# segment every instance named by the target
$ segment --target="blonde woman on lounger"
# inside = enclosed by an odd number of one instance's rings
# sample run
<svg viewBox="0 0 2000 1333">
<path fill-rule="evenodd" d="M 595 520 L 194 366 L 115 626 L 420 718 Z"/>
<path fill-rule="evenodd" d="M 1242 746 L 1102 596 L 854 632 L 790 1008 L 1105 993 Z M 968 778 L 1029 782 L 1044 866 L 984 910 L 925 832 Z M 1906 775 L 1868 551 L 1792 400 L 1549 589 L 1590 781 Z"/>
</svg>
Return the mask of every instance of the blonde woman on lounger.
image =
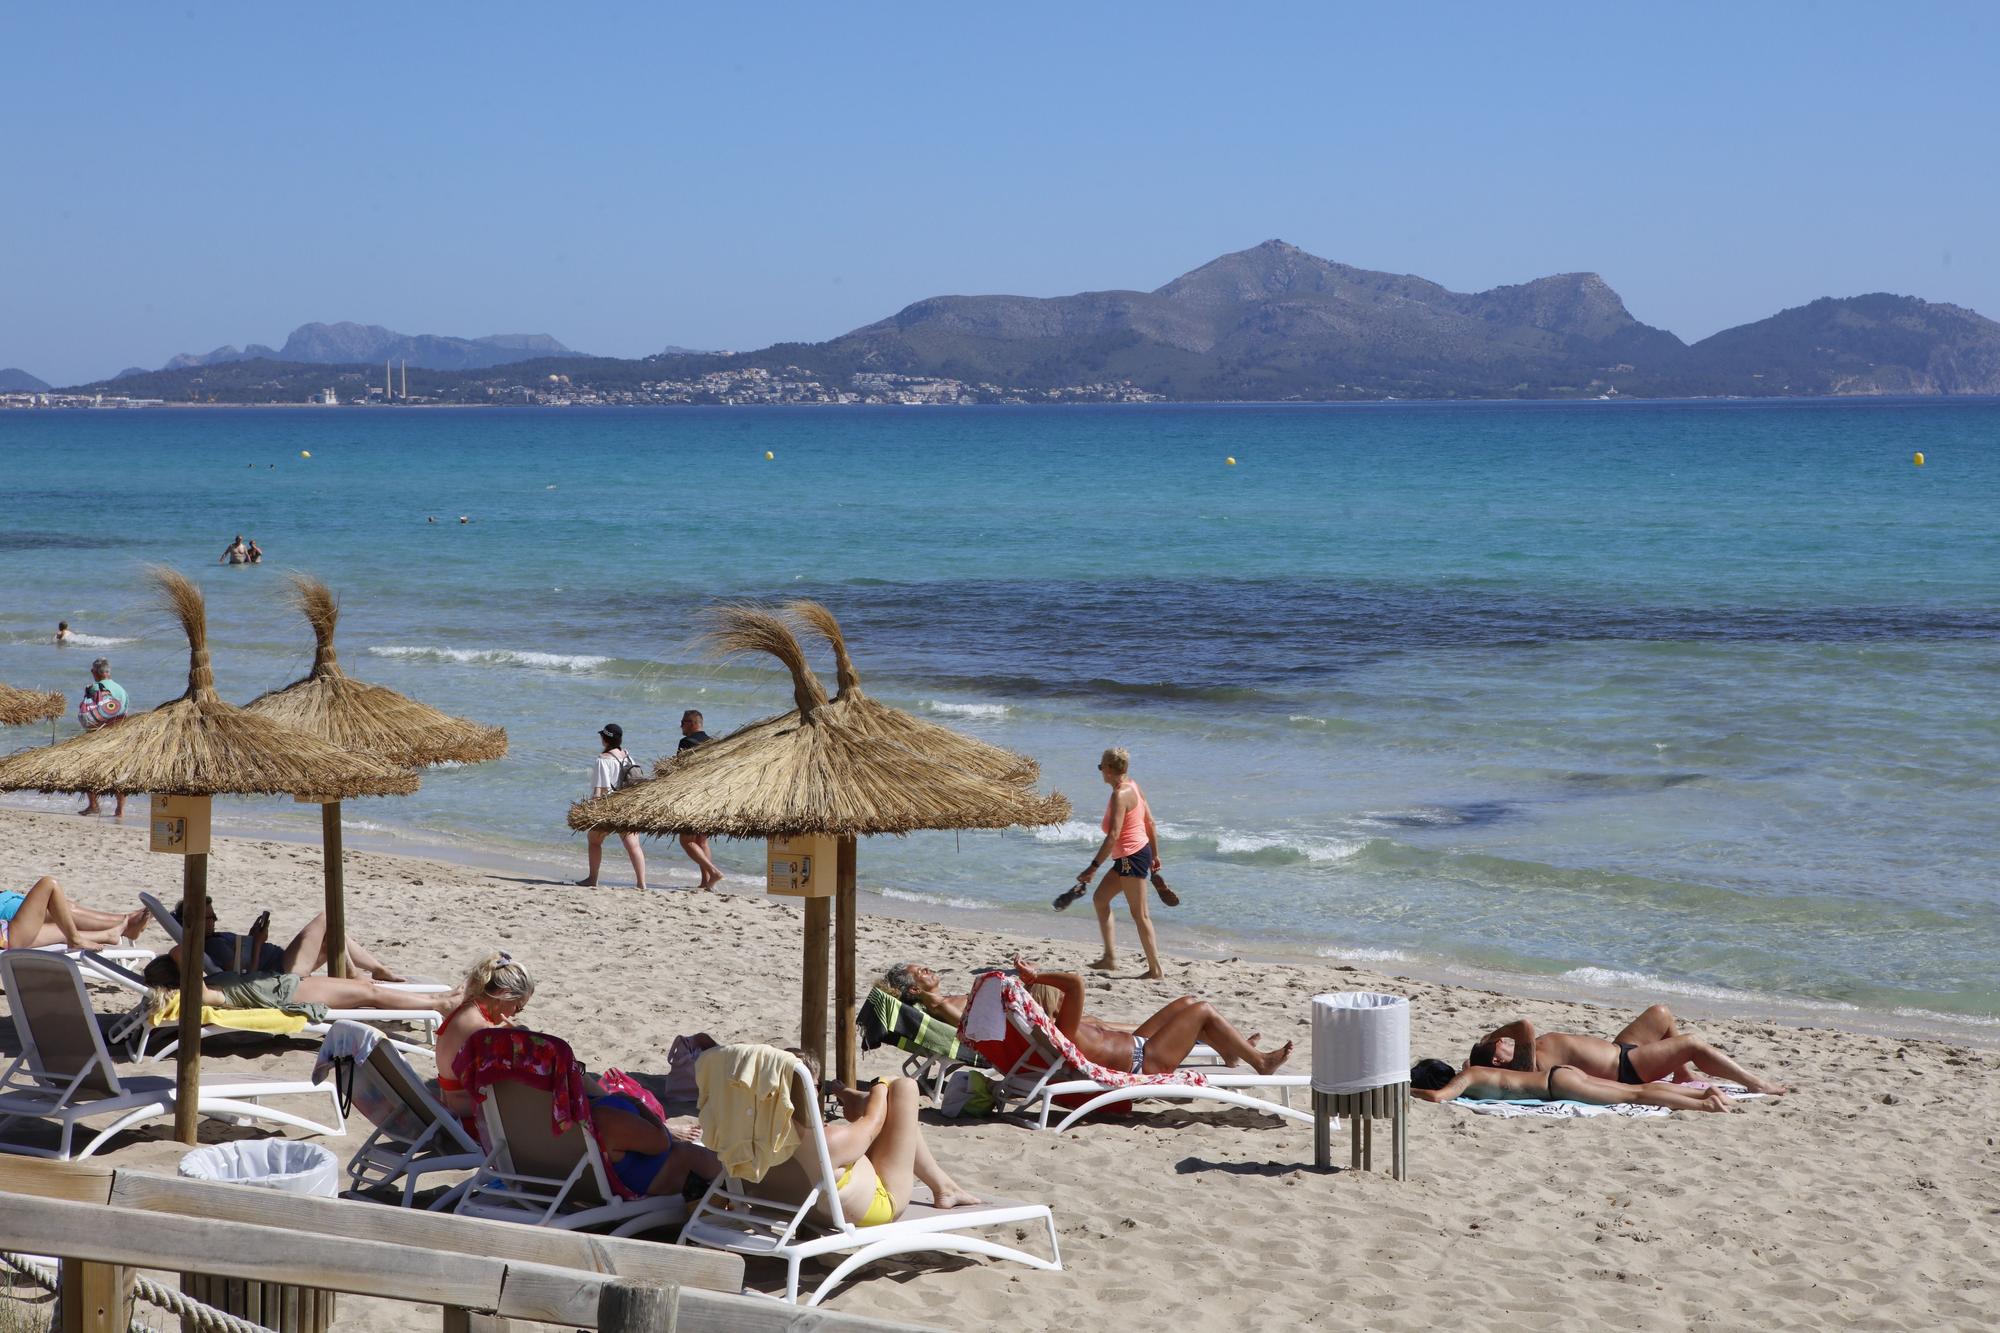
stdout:
<svg viewBox="0 0 2000 1333">
<path fill-rule="evenodd" d="M 674 1136 L 637 1101 L 620 1093 L 607 1093 L 587 1072 L 584 1077 L 591 1104 L 592 1126 L 613 1170 L 634 1193 L 654 1196 L 681 1194 L 691 1180 L 711 1180 L 722 1170 L 714 1155 L 696 1143 Z M 482 1030 L 513 1026 L 535 993 L 535 983 L 527 970 L 504 951 L 487 955 L 472 967 L 458 993 L 463 997 L 449 1012 L 435 1040 L 440 1101 L 476 1133 L 473 1098 L 458 1074 L 457 1058 L 473 1035 Z"/>
<path fill-rule="evenodd" d="M 1629 1104 L 1663 1107 L 1670 1110 L 1725 1112 L 1732 1110 L 1731 1098 L 1719 1088 L 1712 1085 L 1699 1092 L 1666 1083 L 1624 1084 L 1596 1077 L 1572 1065 L 1557 1065 L 1546 1072 L 1472 1065 L 1455 1072 L 1444 1060 L 1426 1059 L 1411 1070 L 1412 1096 L 1435 1103 L 1447 1102 L 1462 1096 L 1474 1100 L 1566 1100 L 1606 1106 Z"/>
<path fill-rule="evenodd" d="M 908 1210 L 914 1183 L 921 1181 L 932 1193 L 934 1206 L 941 1209 L 973 1205 L 983 1201 L 957 1184 L 940 1166 L 923 1137 L 919 1120 L 920 1093 L 913 1079 L 898 1077 L 876 1082 L 865 1091 L 829 1084 L 825 1091 L 839 1102 L 845 1120 L 823 1125 L 830 1161 L 838 1173 L 837 1186 L 843 1216 L 858 1226 L 873 1226 L 895 1221 Z M 818 1183 L 799 1157 L 808 1150 L 813 1105 L 795 1104 L 793 1118 L 801 1134 L 798 1153 L 771 1168 L 762 1184 L 774 1198 L 802 1204 Z M 794 1048 L 788 1052 L 803 1061 L 819 1081 L 819 1067 L 813 1056 Z"/>
<path fill-rule="evenodd" d="M 416 993 L 383 985 L 372 980 L 264 971 L 213 974 L 204 981 L 201 1004 L 221 1008 L 269 1008 L 304 1014 L 314 1021 L 323 1021 L 326 1009 L 363 1009 L 448 1012 L 460 1001 L 459 993 Z M 181 946 L 148 962 L 141 976 L 154 990 L 178 994 L 181 984 Z"/>
<path fill-rule="evenodd" d="M 73 903 L 62 891 L 56 878 L 42 875 L 26 892 L 0 891 L 0 948 L 34 948 L 60 944 L 70 949 L 94 950 L 113 947 L 130 941 L 143 931 L 147 913 L 143 907 L 127 915 L 101 911 Z"/>
</svg>

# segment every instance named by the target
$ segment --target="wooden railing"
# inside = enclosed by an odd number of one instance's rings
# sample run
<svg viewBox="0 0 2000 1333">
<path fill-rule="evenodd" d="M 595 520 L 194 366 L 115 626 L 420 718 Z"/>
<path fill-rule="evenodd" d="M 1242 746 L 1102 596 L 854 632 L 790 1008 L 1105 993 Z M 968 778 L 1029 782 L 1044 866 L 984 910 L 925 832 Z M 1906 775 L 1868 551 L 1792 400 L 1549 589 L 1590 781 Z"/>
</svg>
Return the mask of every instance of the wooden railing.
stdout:
<svg viewBox="0 0 2000 1333">
<path fill-rule="evenodd" d="M 0 1157 L 0 1249 L 58 1256 L 63 1261 L 64 1333 L 124 1333 L 128 1273 L 137 1269 L 195 1272 L 444 1306 L 444 1333 L 497 1332 L 501 1321 L 519 1319 L 611 1333 L 763 1333 L 808 1329 L 864 1333 L 921 1333 L 916 1327 L 742 1295 L 743 1262 L 732 1254 L 153 1175 L 127 1170 Z"/>
</svg>

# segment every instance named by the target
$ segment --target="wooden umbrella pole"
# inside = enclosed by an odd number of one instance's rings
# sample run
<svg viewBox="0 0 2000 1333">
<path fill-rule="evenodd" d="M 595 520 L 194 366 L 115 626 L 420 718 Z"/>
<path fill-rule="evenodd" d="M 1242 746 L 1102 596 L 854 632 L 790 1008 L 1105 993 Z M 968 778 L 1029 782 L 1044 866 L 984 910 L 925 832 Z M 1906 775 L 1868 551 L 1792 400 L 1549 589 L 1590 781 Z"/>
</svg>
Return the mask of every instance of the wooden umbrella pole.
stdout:
<svg viewBox="0 0 2000 1333">
<path fill-rule="evenodd" d="M 344 883 L 341 804 L 338 800 L 321 804 L 325 894 L 327 970 L 330 977 L 345 977 L 349 975 L 344 908 Z"/>
<path fill-rule="evenodd" d="M 855 1023 L 856 1007 L 857 847 L 853 835 L 844 835 L 839 838 L 837 864 L 834 974 L 835 978 L 834 1021 L 836 1025 L 837 1078 L 846 1086 L 853 1087 L 858 1076 L 858 1041 Z"/>
<path fill-rule="evenodd" d="M 826 1066 L 829 930 L 831 900 L 826 897 L 809 897 L 804 902 L 804 954 L 802 975 L 801 1049 L 813 1054 L 823 1072 Z"/>
<path fill-rule="evenodd" d="M 205 986 L 205 960 L 208 856 L 203 853 L 184 856 L 180 1004 L 176 1076 L 175 1137 L 184 1144 L 196 1145 L 199 1103 L 202 999 Z"/>
</svg>

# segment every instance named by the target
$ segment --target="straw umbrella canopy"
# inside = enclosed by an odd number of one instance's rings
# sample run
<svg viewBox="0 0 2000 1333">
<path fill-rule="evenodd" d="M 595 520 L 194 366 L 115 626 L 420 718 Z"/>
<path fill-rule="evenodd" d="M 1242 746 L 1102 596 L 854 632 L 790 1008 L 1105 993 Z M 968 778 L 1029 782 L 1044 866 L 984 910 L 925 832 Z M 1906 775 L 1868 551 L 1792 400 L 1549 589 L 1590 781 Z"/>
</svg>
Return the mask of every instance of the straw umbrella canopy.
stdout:
<svg viewBox="0 0 2000 1333">
<path fill-rule="evenodd" d="M 21 726 L 59 717 L 66 708 L 65 696 L 59 693 L 19 689 L 0 682 L 0 726 Z"/>
<path fill-rule="evenodd" d="M 840 839 L 837 895 L 841 916 L 836 962 L 841 1077 L 852 1077 L 854 837 L 935 829 L 992 829 L 1060 823 L 1071 811 L 1061 794 L 1042 795 L 1022 782 L 1001 780 L 959 766 L 962 749 L 934 743 L 939 728 L 910 719 L 896 732 L 870 718 L 896 711 L 875 703 L 865 712 L 847 704 L 830 701 L 786 620 L 762 607 L 719 608 L 711 642 L 725 654 L 767 653 L 791 675 L 795 708 L 692 750 L 643 783 L 574 805 L 568 817 L 572 829 L 659 834 L 698 833 L 748 839 L 827 835 Z M 802 1041 L 807 1048 L 823 1050 L 825 1038 L 825 898 L 807 898 Z"/>
<path fill-rule="evenodd" d="M 889 740 L 985 777 L 1032 786 L 1039 775 L 1039 765 L 1032 758 L 977 739 L 881 703 L 865 694 L 847 649 L 840 623 L 829 609 L 817 601 L 795 600 L 786 605 L 786 611 L 829 644 L 835 658 L 837 690 L 831 702 L 846 724 L 865 734 Z"/>
<path fill-rule="evenodd" d="M 316 648 L 311 670 L 303 679 L 254 699 L 245 710 L 357 753 L 400 767 L 420 767 L 448 762 L 477 763 L 503 757 L 508 746 L 505 731 L 451 716 L 388 688 L 351 678 L 339 667 L 334 639 L 339 613 L 338 601 L 323 582 L 303 575 L 293 575 L 290 600 L 314 632 Z M 339 799 L 322 802 L 323 851 L 329 973 L 338 977 L 347 973 Z"/>
<path fill-rule="evenodd" d="M 151 575 L 188 637 L 190 656 L 187 690 L 180 698 L 59 744 L 21 752 L 0 761 L 0 790 L 87 791 L 203 798 L 226 794 L 287 795 L 322 800 L 367 795 L 405 794 L 417 788 L 416 775 L 228 705 L 216 692 L 207 644 L 204 599 L 193 583 L 176 571 L 156 568 Z M 176 1132 L 184 1142 L 194 1142 L 198 1095 L 207 869 L 205 850 L 184 856 L 184 927 Z"/>
</svg>

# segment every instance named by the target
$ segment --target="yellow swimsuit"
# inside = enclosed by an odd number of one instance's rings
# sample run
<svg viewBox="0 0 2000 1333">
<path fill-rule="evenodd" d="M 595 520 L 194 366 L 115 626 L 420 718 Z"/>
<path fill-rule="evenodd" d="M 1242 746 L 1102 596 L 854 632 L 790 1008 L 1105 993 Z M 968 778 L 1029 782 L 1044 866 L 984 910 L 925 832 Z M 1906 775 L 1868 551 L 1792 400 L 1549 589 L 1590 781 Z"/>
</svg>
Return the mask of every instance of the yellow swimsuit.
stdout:
<svg viewBox="0 0 2000 1333">
<path fill-rule="evenodd" d="M 849 1219 L 857 1226 L 878 1226 L 894 1220 L 894 1201 L 878 1172 L 875 1184 L 874 1196 L 862 1217 Z M 844 1191 L 852 1176 L 855 1167 L 851 1165 L 841 1170 L 836 1182 L 836 1193 Z"/>
</svg>

